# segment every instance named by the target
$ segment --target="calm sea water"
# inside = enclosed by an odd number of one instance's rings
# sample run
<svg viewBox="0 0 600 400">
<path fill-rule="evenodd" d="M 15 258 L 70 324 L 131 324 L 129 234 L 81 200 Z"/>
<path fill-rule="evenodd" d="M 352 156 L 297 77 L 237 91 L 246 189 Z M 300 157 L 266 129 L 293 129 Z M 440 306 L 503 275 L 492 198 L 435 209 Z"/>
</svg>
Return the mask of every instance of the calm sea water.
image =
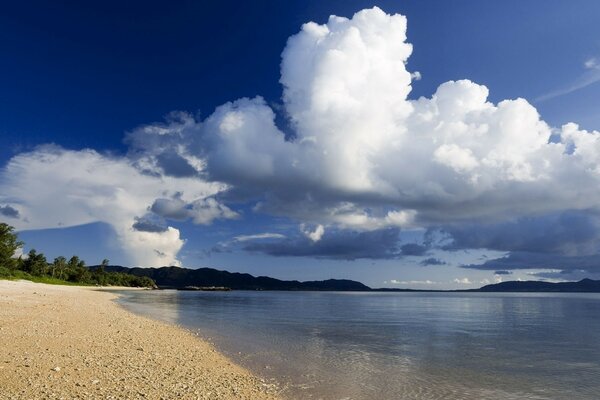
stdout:
<svg viewBox="0 0 600 400">
<path fill-rule="evenodd" d="M 140 291 L 125 293 L 119 302 L 132 311 L 199 331 L 200 335 L 213 341 L 221 351 L 263 377 L 277 379 L 285 389 L 284 395 L 294 399 L 600 399 L 600 294 L 503 294 L 461 293 L 359 293 L 305 292 L 256 292 L 248 291 L 214 292 Z"/>
</svg>

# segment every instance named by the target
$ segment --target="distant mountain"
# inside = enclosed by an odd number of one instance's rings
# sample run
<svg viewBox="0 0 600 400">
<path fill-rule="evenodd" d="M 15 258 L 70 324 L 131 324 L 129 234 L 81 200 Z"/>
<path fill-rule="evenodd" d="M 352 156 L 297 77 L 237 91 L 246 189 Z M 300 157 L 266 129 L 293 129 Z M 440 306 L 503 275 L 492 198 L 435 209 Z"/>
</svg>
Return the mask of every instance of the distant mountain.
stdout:
<svg viewBox="0 0 600 400">
<path fill-rule="evenodd" d="M 583 279 L 583 280 L 576 282 L 564 282 L 554 283 L 538 281 L 511 281 L 488 285 L 474 291 L 485 292 L 593 292 L 597 293 L 600 292 L 600 280 Z"/>
<path fill-rule="evenodd" d="M 373 289 L 357 281 L 340 279 L 332 279 L 320 281 L 287 281 L 263 276 L 255 277 L 246 273 L 235 273 L 208 268 L 191 269 L 175 267 L 147 268 L 130 268 L 119 266 L 109 266 L 104 269 L 108 272 L 123 272 L 138 276 L 144 276 L 149 277 L 155 281 L 159 288 L 175 288 L 182 289 L 188 287 L 224 287 L 236 290 L 262 290 L 315 291 L 367 291 L 390 292 L 593 292 L 600 293 L 600 280 L 584 279 L 578 282 L 569 282 L 553 283 L 538 281 L 511 281 L 487 285 L 479 289 L 461 290 L 429 290 L 390 288 Z M 92 265 L 91 270 L 99 267 Z"/>
<path fill-rule="evenodd" d="M 147 268 L 128 268 L 120 266 L 106 266 L 105 271 L 123 272 L 138 276 L 147 276 L 154 280 L 159 288 L 183 288 L 191 286 L 204 287 L 226 287 L 236 290 L 288 290 L 319 291 L 369 291 L 369 287 L 357 281 L 338 279 L 332 279 L 321 281 L 287 281 L 263 276 L 257 277 L 244 273 L 234 273 L 208 268 L 191 269 L 175 267 Z M 91 266 L 92 270 L 99 266 Z"/>
</svg>

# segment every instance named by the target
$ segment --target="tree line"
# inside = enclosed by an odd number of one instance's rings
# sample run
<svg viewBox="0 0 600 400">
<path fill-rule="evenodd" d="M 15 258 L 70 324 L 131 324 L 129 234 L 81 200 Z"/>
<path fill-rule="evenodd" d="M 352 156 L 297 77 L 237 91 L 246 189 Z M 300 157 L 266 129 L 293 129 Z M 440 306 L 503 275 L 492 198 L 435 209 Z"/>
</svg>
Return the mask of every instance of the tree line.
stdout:
<svg viewBox="0 0 600 400">
<path fill-rule="evenodd" d="M 44 254 L 32 249 L 24 256 L 16 257 L 17 252 L 24 244 L 18 237 L 13 227 L 5 223 L 0 223 L 0 278 L 17 279 L 28 279 L 41 282 L 56 283 L 68 283 L 88 285 L 142 287 L 156 287 L 155 283 L 151 278 L 119 272 L 109 272 L 104 269 L 110 264 L 107 259 L 103 260 L 99 267 L 92 268 L 86 267 L 85 262 L 75 255 L 68 259 L 62 256 L 57 257 L 50 263 Z"/>
</svg>

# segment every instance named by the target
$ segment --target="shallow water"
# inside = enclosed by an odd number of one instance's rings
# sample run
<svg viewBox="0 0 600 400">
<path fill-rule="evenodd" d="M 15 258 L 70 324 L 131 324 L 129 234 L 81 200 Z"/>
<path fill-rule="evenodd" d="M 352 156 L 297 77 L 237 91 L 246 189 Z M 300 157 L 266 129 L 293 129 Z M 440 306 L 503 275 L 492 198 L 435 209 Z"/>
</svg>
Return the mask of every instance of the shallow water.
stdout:
<svg viewBox="0 0 600 400">
<path fill-rule="evenodd" d="M 201 336 L 211 339 L 219 349 L 258 374 L 282 382 L 287 396 L 293 399 L 598 399 L 600 391 L 600 294 L 386 293 L 296 292 L 263 292 L 243 291 L 221 292 L 129 291 L 119 301 L 131 311 L 200 331 Z"/>
</svg>

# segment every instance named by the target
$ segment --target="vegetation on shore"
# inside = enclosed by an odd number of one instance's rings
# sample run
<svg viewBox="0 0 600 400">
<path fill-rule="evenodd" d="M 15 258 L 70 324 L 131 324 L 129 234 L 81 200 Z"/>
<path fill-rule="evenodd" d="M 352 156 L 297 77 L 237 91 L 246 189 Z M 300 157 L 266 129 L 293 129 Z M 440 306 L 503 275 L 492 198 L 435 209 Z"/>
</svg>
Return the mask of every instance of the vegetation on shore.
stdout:
<svg viewBox="0 0 600 400">
<path fill-rule="evenodd" d="M 84 261 L 73 255 L 69 260 L 62 256 L 55 258 L 52 262 L 48 262 L 44 254 L 40 253 L 33 249 L 28 252 L 27 256 L 14 257 L 18 250 L 23 246 L 23 242 L 19 241 L 13 227 L 5 223 L 0 223 L 0 279 L 24 279 L 42 283 L 80 285 L 122 286 L 129 287 L 157 287 L 150 277 L 138 276 L 121 272 L 108 272 L 104 269 L 110 262 L 105 259 L 99 267 L 92 270 L 86 267 Z"/>
</svg>

